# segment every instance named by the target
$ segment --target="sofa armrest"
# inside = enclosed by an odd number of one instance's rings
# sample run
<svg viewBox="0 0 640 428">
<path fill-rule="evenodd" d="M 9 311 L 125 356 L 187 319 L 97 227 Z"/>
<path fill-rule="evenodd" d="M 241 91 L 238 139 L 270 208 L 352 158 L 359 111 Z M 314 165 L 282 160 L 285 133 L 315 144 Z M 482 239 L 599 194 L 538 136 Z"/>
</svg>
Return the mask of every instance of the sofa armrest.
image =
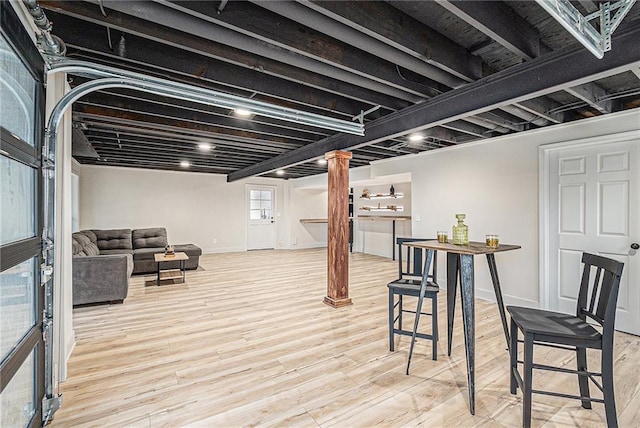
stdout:
<svg viewBox="0 0 640 428">
<path fill-rule="evenodd" d="M 114 255 L 80 256 L 73 257 L 72 267 L 73 273 L 73 305 L 91 303 L 121 301 L 127 297 L 128 289 L 128 283 L 133 267 L 132 256 L 127 254 L 112 254 Z"/>
</svg>

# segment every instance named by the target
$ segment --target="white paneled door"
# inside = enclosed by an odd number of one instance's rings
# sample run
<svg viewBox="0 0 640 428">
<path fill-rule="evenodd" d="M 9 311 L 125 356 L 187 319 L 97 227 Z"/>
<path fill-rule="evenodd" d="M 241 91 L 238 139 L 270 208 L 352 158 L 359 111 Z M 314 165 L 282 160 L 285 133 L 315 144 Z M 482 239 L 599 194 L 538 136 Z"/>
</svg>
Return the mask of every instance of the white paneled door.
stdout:
<svg viewBox="0 0 640 428">
<path fill-rule="evenodd" d="M 616 329 L 638 335 L 640 334 L 640 252 L 635 249 L 640 240 L 640 139 L 637 135 L 615 142 L 574 146 L 551 151 L 549 159 L 549 287 L 548 292 L 550 309 L 565 312 L 575 312 L 581 272 L 580 258 L 583 251 L 594 253 L 621 261 L 625 263 L 619 294 Z"/>
<path fill-rule="evenodd" d="M 247 186 L 248 225 L 247 230 L 247 250 L 264 249 L 274 249 L 276 241 L 275 226 L 275 187 L 265 186 Z"/>
</svg>

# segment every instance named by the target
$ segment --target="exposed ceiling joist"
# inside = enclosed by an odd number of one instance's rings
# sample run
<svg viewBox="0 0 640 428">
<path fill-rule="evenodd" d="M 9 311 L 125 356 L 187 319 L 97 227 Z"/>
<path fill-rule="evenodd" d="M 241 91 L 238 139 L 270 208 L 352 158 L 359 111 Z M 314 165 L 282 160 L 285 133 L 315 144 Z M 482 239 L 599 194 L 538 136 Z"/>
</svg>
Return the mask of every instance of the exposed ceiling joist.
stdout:
<svg viewBox="0 0 640 428">
<path fill-rule="evenodd" d="M 462 132 L 476 137 L 483 138 L 488 138 L 493 134 L 488 130 L 480 126 L 461 120 L 456 120 L 451 122 L 441 125 L 442 127 Z"/>
<path fill-rule="evenodd" d="M 396 71 L 396 63 L 381 60 L 371 48 L 367 50 L 357 49 L 338 38 L 329 37 L 322 32 L 309 28 L 276 14 L 247 2 L 231 2 L 222 14 L 218 14 L 213 2 L 173 2 L 165 1 L 163 4 L 199 19 L 252 38 L 260 42 L 272 45 L 284 51 L 291 51 L 297 56 L 301 56 L 321 63 L 322 67 L 329 66 L 344 70 L 385 85 L 390 86 L 418 97 L 422 98 L 436 95 L 446 88 L 431 79 L 420 78 L 413 82 L 404 81 Z M 321 68 L 316 64 L 315 72 L 322 71 L 322 74 L 329 75 L 328 68 Z M 264 49 L 257 47 L 255 53 L 262 54 Z M 290 10 L 294 5 L 288 4 L 286 9 Z M 334 55 L 337 51 L 341 55 Z M 216 29 L 216 34 L 221 31 Z"/>
<path fill-rule="evenodd" d="M 434 64 L 451 73 L 461 77 L 470 82 L 481 77 L 479 58 L 474 56 L 467 50 L 433 31 L 425 33 L 425 26 L 407 16 L 402 16 L 401 12 L 390 5 L 373 2 L 362 2 L 359 8 L 351 8 L 347 2 L 325 1 L 306 1 L 302 4 L 336 21 L 338 24 L 311 16 L 298 6 L 292 5 L 288 2 L 259 2 L 263 6 L 282 13 L 290 13 L 292 18 L 309 25 L 315 25 L 319 30 L 335 37 L 347 37 L 342 26 L 348 26 L 350 31 L 356 30 L 371 37 L 374 41 L 383 43 L 383 47 L 378 49 L 379 54 L 384 56 L 386 51 L 393 51 L 393 56 L 388 57 L 417 73 L 421 73 L 419 67 L 415 65 L 415 58 Z M 546 120 L 539 115 L 532 117 L 532 111 L 520 111 L 517 106 L 510 108 L 508 112 L 529 123 L 546 124 Z M 495 120 L 495 117 L 484 117 L 491 122 L 515 131 L 524 130 L 522 126 L 509 121 Z M 354 45 L 364 49 L 375 49 L 376 43 L 363 41 Z M 359 38 L 348 37 L 348 40 L 359 42 Z M 470 63 L 475 69 L 466 71 Z M 400 62 L 409 57 L 410 62 Z M 405 55 L 398 54 L 397 50 L 402 51 Z M 495 18 L 495 11 L 489 15 Z M 491 5 L 492 11 L 497 6 Z M 434 58 L 441 58 L 437 62 Z M 297 13 L 291 12 L 298 9 Z"/>
<path fill-rule="evenodd" d="M 104 128 L 117 129 L 137 129 L 145 133 L 153 135 L 157 132 L 174 134 L 196 138 L 202 138 L 210 142 L 233 144 L 245 144 L 249 147 L 253 147 L 263 151 L 265 147 L 272 147 L 276 143 L 284 148 L 294 149 L 299 146 L 283 140 L 266 141 L 262 139 L 252 138 L 250 134 L 240 135 L 232 135 L 218 132 L 218 129 L 213 126 L 198 124 L 191 124 L 184 126 L 168 119 L 149 117 L 140 114 L 122 115 L 112 115 L 108 108 L 93 107 L 90 111 L 83 110 L 74 112 L 76 120 L 88 123 L 92 121 L 96 122 Z M 145 126 L 139 126 L 142 122 Z"/>
<path fill-rule="evenodd" d="M 257 55 L 300 68 L 309 72 L 321 74 L 354 85 L 373 89 L 383 94 L 413 102 L 422 100 L 421 96 L 410 93 L 393 85 L 383 83 L 382 79 L 375 79 L 371 76 L 376 72 L 372 68 L 367 71 L 371 74 L 364 75 L 355 73 L 354 70 L 348 70 L 336 67 L 330 64 L 301 55 L 289 50 L 285 50 L 271 43 L 257 41 L 249 35 L 216 24 L 214 20 L 186 13 L 189 9 L 170 2 L 159 3 L 151 2 L 108 1 L 102 1 L 104 6 L 126 14 L 141 16 L 146 20 L 168 27 L 179 28 L 183 31 L 198 37 Z M 369 63 L 364 66 L 373 66 Z"/>
<path fill-rule="evenodd" d="M 564 89 L 568 92 L 586 103 L 603 114 L 611 113 L 613 111 L 614 101 L 607 98 L 607 92 L 604 88 L 592 83 L 587 85 L 580 85 Z"/>
<path fill-rule="evenodd" d="M 520 107 L 521 109 L 529 111 L 544 118 L 550 122 L 555 123 L 560 123 L 564 122 L 564 113 L 553 113 L 554 110 L 560 107 L 560 104 L 547 97 L 542 97 L 523 101 L 514 104 Z"/>
<path fill-rule="evenodd" d="M 309 8 L 347 27 L 382 43 L 388 47 L 378 45 L 380 54 L 388 59 L 419 74 L 428 75 L 430 68 L 423 74 L 424 67 L 423 62 L 441 69 L 467 82 L 482 78 L 481 61 L 464 48 L 408 16 L 402 14 L 394 7 L 382 2 L 364 2 L 357 8 L 350 7 L 348 3 L 341 1 L 313 1 L 299 2 Z M 344 30 L 327 20 L 318 19 L 317 15 L 305 13 L 299 7 L 298 18 L 308 25 L 316 25 L 319 31 L 323 31 L 336 37 L 345 36 Z M 365 38 L 350 38 L 351 42 L 362 49 L 371 49 L 374 44 Z M 277 8 L 280 14 L 285 7 L 289 8 L 289 4 L 269 2 L 266 7 Z M 400 55 L 389 48 L 402 52 L 421 62 Z M 455 88 L 455 81 L 440 81 Z"/>
<path fill-rule="evenodd" d="M 538 57 L 540 53 L 549 50 L 541 44 L 538 32 L 512 10 L 502 3 L 496 2 L 468 1 L 452 0 L 450 1 L 439 1 L 438 4 L 484 33 L 492 39 L 496 41 L 521 57 L 529 60 Z M 513 25 L 517 21 L 519 25 Z"/>
<path fill-rule="evenodd" d="M 549 52 L 550 48 L 540 41 L 539 32 L 523 18 L 516 14 L 502 3 L 486 2 L 468 2 L 457 0 L 437 2 L 443 7 L 455 14 L 523 59 L 530 60 L 537 57 L 543 53 Z M 586 82 L 579 87 L 566 91 L 583 100 L 602 113 L 611 113 L 611 103 L 596 101 L 603 96 L 604 89 L 590 82 Z M 561 123 L 561 115 L 551 117 L 542 109 L 534 105 L 535 101 L 530 101 L 522 107 L 531 113 L 555 123 Z M 510 112 L 515 115 L 538 125 L 543 125 L 534 118 L 529 118 L 514 111 Z M 551 101 L 541 101 L 549 103 Z"/>
<path fill-rule="evenodd" d="M 100 68 L 114 67 L 310 113 L 349 120 L 380 105 L 362 118 L 373 136 L 381 119 L 395 120 L 395 114 L 423 101 L 439 108 L 443 93 L 457 92 L 475 79 L 518 70 L 524 61 L 543 64 L 553 50 L 561 55 L 580 45 L 536 3 L 508 0 L 487 2 L 385 1 L 286 1 L 282 2 L 168 1 L 41 1 L 58 34 L 67 44 L 69 57 L 97 63 Z M 282 160 L 282 155 L 309 147 L 314 150 L 317 142 L 345 138 L 330 131 L 258 116 L 237 120 L 227 110 L 130 90 L 111 89 L 80 99 L 74 106 L 74 120 L 82 121 L 85 136 L 103 158 L 98 164 L 109 166 L 118 152 L 128 154 L 117 165 L 152 168 L 154 157 L 160 169 L 186 170 L 167 161 L 182 154 L 186 159 L 203 159 L 196 146 L 202 141 L 217 147 L 206 158 L 207 167 L 198 166 L 197 172 L 233 173 L 267 160 Z M 433 118 L 427 109 L 415 121 L 400 115 L 400 122 L 379 133 L 380 139 L 349 145 L 350 138 L 341 141 L 354 151 L 349 167 L 363 166 L 374 160 L 437 149 L 441 147 L 591 117 L 614 110 L 640 108 L 640 81 L 638 67 L 597 74 L 574 81 L 579 100 L 560 84 L 518 99 L 513 87 L 501 87 L 505 104 L 486 97 L 488 104 L 481 108 L 462 91 L 458 103 L 465 112 L 453 117 Z M 327 171 L 315 162 L 325 151 L 289 164 L 281 178 L 294 178 Z M 640 6 L 633 6 L 618 32 L 640 23 Z M 552 84 L 554 75 L 532 72 L 531 79 Z M 571 2 L 585 14 L 599 2 Z M 426 137 L 420 144 L 409 140 L 409 133 L 421 130 Z M 70 83 L 73 89 L 87 80 L 74 75 Z M 91 159 L 79 158 L 81 163 L 97 163 Z M 260 175 L 276 177 L 271 171 Z M 612 108 L 603 103 L 611 99 Z"/>
<path fill-rule="evenodd" d="M 262 56 L 249 55 L 235 48 L 219 44 L 207 39 L 175 29 L 169 33 L 171 28 L 111 9 L 107 18 L 102 15 L 98 7 L 79 1 L 42 1 L 61 14 L 51 17 L 60 23 L 61 31 L 70 46 L 87 48 L 94 52 L 100 52 L 112 56 L 115 62 L 146 64 L 215 82 L 225 83 L 235 88 L 245 88 L 248 82 L 257 82 L 255 90 L 313 106 L 333 110 L 331 105 L 323 105 L 322 91 L 340 95 L 362 103 L 370 103 L 357 108 L 335 105 L 335 111 L 351 115 L 376 104 L 391 110 L 407 107 L 408 102 L 358 86 L 337 80 Z M 106 27 L 137 36 L 145 40 L 131 40 L 128 44 L 125 58 L 119 58 L 108 49 Z M 80 17 L 100 27 L 91 27 L 72 17 Z M 301 100 L 297 100 L 296 92 L 300 93 Z M 299 83 L 299 87 L 287 83 Z M 279 94 L 279 88 L 287 92 Z"/>
<path fill-rule="evenodd" d="M 84 97 L 77 102 L 79 106 L 83 105 L 117 109 L 123 112 L 132 112 L 161 117 L 175 118 L 182 122 L 190 122 L 210 125 L 215 123 L 216 127 L 227 129 L 231 131 L 244 132 L 252 127 L 251 121 L 255 121 L 254 127 L 261 126 L 261 134 L 272 137 L 307 143 L 328 135 L 322 131 L 318 133 L 292 127 L 278 126 L 258 117 L 251 119 L 241 119 L 233 116 L 227 111 L 222 111 L 199 104 L 185 102 L 173 103 L 155 95 L 141 97 L 139 93 L 132 93 L 109 91 L 104 92 L 95 92 Z"/>
<path fill-rule="evenodd" d="M 424 103 L 413 106 L 366 124 L 364 137 L 340 135 L 330 137 L 253 166 L 229 174 L 228 181 L 234 181 L 301 162 L 309 158 L 318 156 L 327 151 L 347 149 L 393 137 L 440 124 L 466 115 L 488 111 L 494 107 L 535 97 L 563 88 L 580 84 L 597 76 L 611 75 L 623 69 L 636 68 L 640 66 L 640 27 L 636 27 L 617 35 L 615 41 L 617 45 L 616 54 L 597 60 L 589 53 L 580 48 L 571 47 L 544 56 L 480 80 L 451 92 L 433 98 Z"/>
</svg>

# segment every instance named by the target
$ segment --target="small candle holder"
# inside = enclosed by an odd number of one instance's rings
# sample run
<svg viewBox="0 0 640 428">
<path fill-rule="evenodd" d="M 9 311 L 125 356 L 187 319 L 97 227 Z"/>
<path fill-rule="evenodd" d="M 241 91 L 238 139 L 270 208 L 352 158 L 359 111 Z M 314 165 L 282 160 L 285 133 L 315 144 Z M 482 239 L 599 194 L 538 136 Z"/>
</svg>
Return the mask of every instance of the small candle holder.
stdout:
<svg viewBox="0 0 640 428">
<path fill-rule="evenodd" d="M 439 243 L 448 243 L 448 232 L 446 231 L 438 231 L 437 234 L 437 239 Z"/>
<path fill-rule="evenodd" d="M 488 234 L 487 236 L 486 234 L 486 246 L 490 248 L 498 248 L 499 244 L 499 235 L 492 234 Z"/>
</svg>

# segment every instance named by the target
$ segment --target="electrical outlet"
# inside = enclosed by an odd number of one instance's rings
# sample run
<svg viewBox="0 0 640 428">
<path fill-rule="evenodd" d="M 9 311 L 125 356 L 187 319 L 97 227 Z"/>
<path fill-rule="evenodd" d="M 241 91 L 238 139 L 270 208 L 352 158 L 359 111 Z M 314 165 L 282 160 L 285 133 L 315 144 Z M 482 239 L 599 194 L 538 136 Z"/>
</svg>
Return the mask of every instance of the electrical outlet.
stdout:
<svg viewBox="0 0 640 428">
<path fill-rule="evenodd" d="M 413 217 L 415 217 L 415 221 L 417 221 L 417 222 L 421 220 L 420 214 L 417 214 Z"/>
<path fill-rule="evenodd" d="M 214 238 L 213 240 L 213 244 L 217 244 L 218 241 L 217 238 Z"/>
</svg>

